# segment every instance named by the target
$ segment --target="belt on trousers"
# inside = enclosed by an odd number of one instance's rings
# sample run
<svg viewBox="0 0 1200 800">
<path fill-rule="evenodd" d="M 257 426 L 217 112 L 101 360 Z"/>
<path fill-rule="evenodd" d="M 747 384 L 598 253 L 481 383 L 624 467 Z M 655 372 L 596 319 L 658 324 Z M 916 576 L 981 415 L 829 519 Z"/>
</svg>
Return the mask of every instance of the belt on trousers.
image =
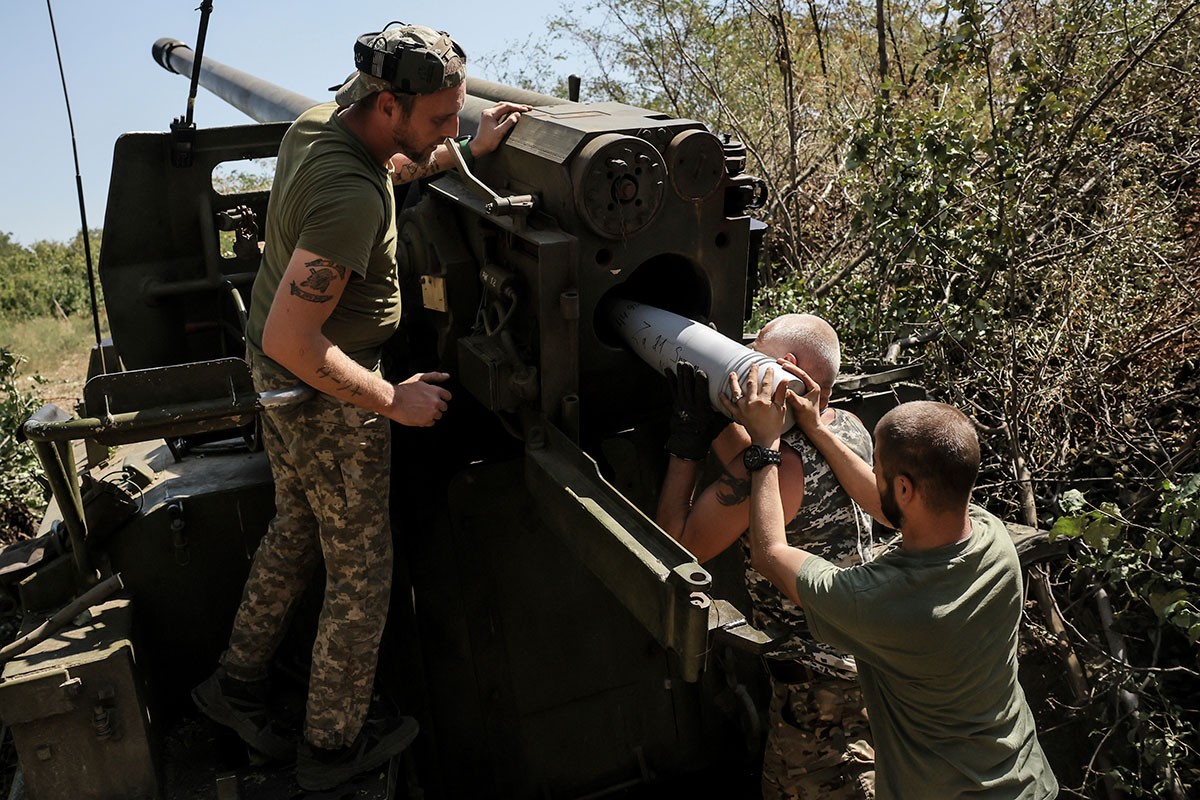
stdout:
<svg viewBox="0 0 1200 800">
<path fill-rule="evenodd" d="M 794 654 L 790 653 L 788 658 L 766 657 L 767 668 L 777 682 L 794 684 L 807 682 L 814 679 L 814 674 L 818 674 L 851 681 L 857 680 L 857 668 L 852 658 L 843 658 L 814 647 L 810 647 Z"/>
</svg>

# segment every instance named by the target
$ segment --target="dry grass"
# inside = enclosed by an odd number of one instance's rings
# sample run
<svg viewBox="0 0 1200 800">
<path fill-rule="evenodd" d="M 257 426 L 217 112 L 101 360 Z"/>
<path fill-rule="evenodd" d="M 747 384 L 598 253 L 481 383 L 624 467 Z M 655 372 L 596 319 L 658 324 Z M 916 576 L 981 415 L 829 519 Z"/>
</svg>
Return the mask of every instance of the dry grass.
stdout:
<svg viewBox="0 0 1200 800">
<path fill-rule="evenodd" d="M 85 315 L 76 315 L 69 318 L 44 317 L 12 323 L 6 322 L 0 324 L 0 345 L 24 357 L 18 369 L 19 386 L 48 403 L 54 403 L 69 411 L 73 410 L 80 399 L 94 336 L 91 318 Z M 102 318 L 102 333 L 107 336 L 107 322 Z"/>
</svg>

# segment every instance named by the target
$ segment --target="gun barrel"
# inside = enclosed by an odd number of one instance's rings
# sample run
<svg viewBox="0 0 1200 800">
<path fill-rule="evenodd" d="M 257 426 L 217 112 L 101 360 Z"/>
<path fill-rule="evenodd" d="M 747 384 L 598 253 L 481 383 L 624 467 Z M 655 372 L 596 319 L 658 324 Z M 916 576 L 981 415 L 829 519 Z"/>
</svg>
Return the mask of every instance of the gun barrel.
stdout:
<svg viewBox="0 0 1200 800">
<path fill-rule="evenodd" d="M 317 101 L 206 57 L 201 65 L 199 84 L 258 122 L 291 121 L 303 111 L 317 104 Z M 186 43 L 170 38 L 161 38 L 153 44 L 152 53 L 156 62 L 169 71 L 191 78 L 195 64 L 195 53 Z"/>
<path fill-rule="evenodd" d="M 569 100 L 539 93 L 504 84 L 475 78 L 468 76 L 467 81 L 467 90 L 469 95 L 494 102 L 505 101 L 536 106 L 548 106 L 572 104 Z"/>
<path fill-rule="evenodd" d="M 291 121 L 318 101 L 205 56 L 200 69 L 199 84 L 257 122 Z M 500 100 L 537 106 L 568 105 L 567 100 L 485 80 L 468 78 L 468 99 L 459 117 L 464 133 L 474 133 L 482 110 Z M 165 69 L 191 79 L 195 66 L 195 52 L 188 44 L 165 36 L 154 43 L 151 51 L 156 62 Z"/>
</svg>

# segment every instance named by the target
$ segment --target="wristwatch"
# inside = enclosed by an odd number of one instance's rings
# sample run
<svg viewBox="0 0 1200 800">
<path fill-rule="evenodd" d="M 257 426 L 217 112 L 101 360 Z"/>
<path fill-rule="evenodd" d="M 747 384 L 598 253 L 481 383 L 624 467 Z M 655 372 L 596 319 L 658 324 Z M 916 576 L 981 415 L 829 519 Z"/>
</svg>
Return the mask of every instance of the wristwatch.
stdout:
<svg viewBox="0 0 1200 800">
<path fill-rule="evenodd" d="M 777 465 L 781 463 L 781 451 L 757 445 L 751 445 L 743 452 L 743 462 L 746 469 L 751 473 L 771 464 Z"/>
</svg>

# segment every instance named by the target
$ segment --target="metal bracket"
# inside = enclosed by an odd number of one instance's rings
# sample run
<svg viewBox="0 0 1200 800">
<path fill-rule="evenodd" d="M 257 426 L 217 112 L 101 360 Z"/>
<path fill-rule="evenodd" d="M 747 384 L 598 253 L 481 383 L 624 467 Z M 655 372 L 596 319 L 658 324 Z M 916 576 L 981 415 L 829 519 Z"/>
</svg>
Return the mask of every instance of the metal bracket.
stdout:
<svg viewBox="0 0 1200 800">
<path fill-rule="evenodd" d="M 764 654 L 775 641 L 764 632 L 752 626 L 743 613 L 725 599 L 714 599 L 709 609 L 708 626 L 711 639 L 713 645 L 724 644 L 739 650 L 755 654 Z"/>
</svg>

